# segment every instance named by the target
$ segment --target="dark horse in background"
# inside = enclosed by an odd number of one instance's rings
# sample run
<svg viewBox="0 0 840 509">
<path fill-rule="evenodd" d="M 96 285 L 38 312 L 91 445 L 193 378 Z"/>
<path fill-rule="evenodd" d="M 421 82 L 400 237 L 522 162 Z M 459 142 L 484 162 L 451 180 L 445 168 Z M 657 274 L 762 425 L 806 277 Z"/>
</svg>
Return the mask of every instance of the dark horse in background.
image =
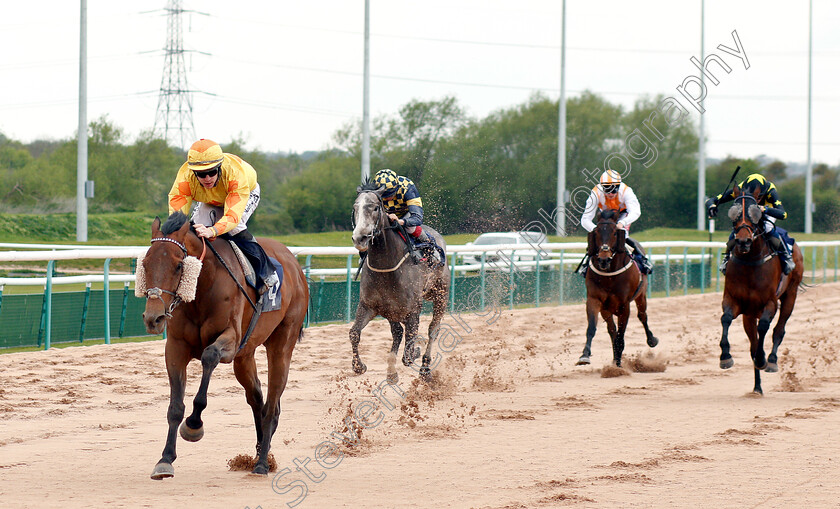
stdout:
<svg viewBox="0 0 840 509">
<path fill-rule="evenodd" d="M 725 370 L 735 365 L 730 353 L 728 334 L 731 323 L 739 314 L 743 314 L 743 325 L 750 342 L 752 358 L 755 370 L 754 394 L 763 394 L 760 381 L 760 371 L 778 372 L 777 351 L 785 333 L 785 325 L 793 310 L 798 290 L 804 273 L 803 255 L 798 245 L 794 244 L 792 252 L 795 267 L 788 276 L 783 276 L 782 262 L 764 237 L 763 211 L 757 204 L 758 196 L 746 193 L 740 193 L 736 185 L 734 203 L 729 212 L 735 234 L 733 256 L 727 267 L 722 304 L 723 314 L 721 318 L 722 327 L 720 367 Z M 769 357 L 765 359 L 764 340 L 772 319 L 779 309 L 779 319 L 773 330 L 773 346 Z"/>
<path fill-rule="evenodd" d="M 659 342 L 648 327 L 646 309 L 647 274 L 642 274 L 625 248 L 626 231 L 616 227 L 615 211 L 609 209 L 602 212 L 595 229 L 589 233 L 587 253 L 590 259 L 585 281 L 587 293 L 586 309 L 588 322 L 586 334 L 586 344 L 577 365 L 590 365 L 591 344 L 596 332 L 597 316 L 599 312 L 606 322 L 613 349 L 613 359 L 616 366 L 621 366 L 621 359 L 625 344 L 624 337 L 630 314 L 630 303 L 635 300 L 639 319 L 644 326 L 648 346 L 655 347 Z M 613 316 L 618 316 L 618 327 L 614 321 Z"/>
<path fill-rule="evenodd" d="M 173 462 L 176 457 L 176 432 L 185 414 L 184 402 L 187 364 L 193 359 L 201 359 L 203 374 L 194 401 L 193 411 L 180 428 L 180 435 L 187 441 L 198 441 L 204 434 L 201 414 L 207 404 L 207 393 L 210 377 L 219 362 L 232 363 L 236 378 L 245 390 L 246 399 L 253 412 L 257 438 L 257 461 L 253 473 L 267 474 L 269 468 L 267 458 L 272 437 L 278 425 L 281 397 L 287 382 L 292 353 L 296 343 L 303 334 L 303 323 L 308 305 L 308 284 L 296 259 L 284 245 L 271 239 L 257 239 L 268 255 L 283 265 L 284 279 L 280 292 L 281 308 L 261 314 L 251 336 L 245 344 L 241 342 L 255 309 L 251 304 L 257 300 L 256 291 L 246 285 L 244 273 L 229 242 L 212 240 L 214 249 L 208 250 L 208 241 L 197 236 L 183 213 L 175 212 L 161 227 L 159 217 L 152 224 L 152 243 L 142 262 L 147 302 L 143 316 L 148 332 L 159 335 L 166 325 L 165 361 L 170 385 L 170 402 L 167 414 L 169 428 L 162 456 L 151 476 L 154 480 L 174 476 Z M 266 347 L 268 366 L 268 394 L 264 402 L 254 357 L 255 350 L 261 345 Z"/>
<path fill-rule="evenodd" d="M 420 372 L 423 377 L 430 376 L 431 347 L 437 337 L 447 304 L 450 276 L 445 264 L 439 264 L 433 267 L 425 261 L 415 263 L 406 240 L 402 237 L 397 224 L 392 224 L 382 202 L 382 194 L 385 189 L 368 182 L 358 187 L 352 213 L 355 226 L 352 237 L 355 248 L 367 254 L 361 268 L 360 297 L 354 322 L 349 333 L 353 355 L 352 365 L 355 373 L 362 374 L 367 368 L 360 358 L 358 348 L 362 330 L 375 316 L 380 315 L 389 321 L 393 340 L 388 366 L 388 381 L 394 383 L 399 379 L 394 366 L 405 327 L 405 345 L 402 361 L 404 365 L 411 366 L 420 353 L 415 344 L 418 334 L 421 309 L 425 299 L 433 303 L 433 315 L 428 330 L 428 338 Z M 441 247 L 445 249 L 445 242 L 440 234 L 424 224 L 423 229 Z"/>
</svg>

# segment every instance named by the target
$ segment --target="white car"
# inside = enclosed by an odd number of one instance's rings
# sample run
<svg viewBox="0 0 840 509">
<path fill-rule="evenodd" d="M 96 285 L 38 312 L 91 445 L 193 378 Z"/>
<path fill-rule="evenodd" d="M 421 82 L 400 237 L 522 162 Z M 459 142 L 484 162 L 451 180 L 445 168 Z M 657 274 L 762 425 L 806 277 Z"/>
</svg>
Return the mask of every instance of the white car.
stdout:
<svg viewBox="0 0 840 509">
<path fill-rule="evenodd" d="M 538 231 L 515 231 L 513 232 L 493 232 L 480 234 L 474 242 L 470 242 L 465 245 L 472 246 L 514 245 L 533 246 L 531 249 L 501 250 L 492 249 L 487 251 L 485 257 L 485 263 L 502 267 L 509 266 L 509 260 L 514 262 L 523 261 L 532 261 L 536 260 L 537 251 L 541 245 L 547 242 L 546 235 Z M 466 252 L 464 256 L 465 263 L 481 263 L 482 252 Z M 542 248 L 541 259 L 545 258 L 547 251 Z"/>
</svg>

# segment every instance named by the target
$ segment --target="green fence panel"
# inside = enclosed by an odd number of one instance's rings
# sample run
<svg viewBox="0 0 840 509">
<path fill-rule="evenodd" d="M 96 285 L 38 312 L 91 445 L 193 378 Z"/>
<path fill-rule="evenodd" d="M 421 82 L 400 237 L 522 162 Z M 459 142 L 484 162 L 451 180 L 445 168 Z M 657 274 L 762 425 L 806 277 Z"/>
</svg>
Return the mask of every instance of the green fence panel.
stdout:
<svg viewBox="0 0 840 509">
<path fill-rule="evenodd" d="M 538 272 L 533 270 L 515 271 L 512 279 L 509 271 L 487 271 L 483 286 L 481 274 L 456 275 L 453 300 L 457 311 L 480 311 L 483 302 L 486 311 L 496 313 L 509 308 L 512 282 L 514 308 L 535 305 L 537 288 L 536 279 Z M 85 292 L 60 292 L 52 294 L 51 343 L 78 342 L 80 337 L 87 339 L 101 339 L 105 336 L 104 317 L 104 290 L 92 290 L 89 297 L 87 313 L 84 313 Z M 39 346 L 38 338 L 44 294 L 12 295 L 5 293 L 0 311 L 0 348 L 27 346 Z M 309 324 L 344 323 L 353 320 L 359 300 L 359 281 L 351 281 L 350 317 L 347 314 L 347 280 L 325 281 L 310 280 Z M 651 280 L 651 291 L 655 294 L 663 292 L 684 293 L 686 281 L 689 289 L 699 289 L 702 285 L 710 289 L 713 271 L 708 262 L 704 271 L 699 262 L 688 263 L 686 276 L 683 262 L 676 257 L 666 270 L 664 263 L 655 265 L 656 277 Z M 567 268 L 562 271 L 555 267 L 540 267 L 539 297 L 541 305 L 557 305 L 562 297 L 564 304 L 584 302 L 586 294 L 584 278 Z M 120 288 L 109 291 L 110 321 L 111 331 L 121 331 L 127 337 L 147 335 L 142 318 L 146 301 Z M 428 302 L 423 305 L 423 313 L 430 314 L 433 306 Z"/>
</svg>

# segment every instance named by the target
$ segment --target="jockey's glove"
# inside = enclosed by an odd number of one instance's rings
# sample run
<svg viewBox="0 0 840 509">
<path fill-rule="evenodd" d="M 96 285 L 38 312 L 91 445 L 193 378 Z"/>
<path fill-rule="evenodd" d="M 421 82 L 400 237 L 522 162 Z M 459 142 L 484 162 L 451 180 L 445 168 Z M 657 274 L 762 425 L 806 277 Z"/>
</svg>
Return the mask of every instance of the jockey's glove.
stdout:
<svg viewBox="0 0 840 509">
<path fill-rule="evenodd" d="M 705 204 L 707 209 L 708 217 L 712 218 L 716 217 L 718 211 L 717 208 L 717 202 L 716 198 L 709 198 Z"/>
</svg>

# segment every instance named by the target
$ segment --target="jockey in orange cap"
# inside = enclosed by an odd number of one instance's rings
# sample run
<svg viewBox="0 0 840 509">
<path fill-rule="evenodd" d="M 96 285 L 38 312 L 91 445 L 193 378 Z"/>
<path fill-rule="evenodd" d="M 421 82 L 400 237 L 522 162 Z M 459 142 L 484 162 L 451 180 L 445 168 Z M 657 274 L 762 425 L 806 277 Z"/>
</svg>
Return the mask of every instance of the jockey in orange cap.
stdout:
<svg viewBox="0 0 840 509">
<path fill-rule="evenodd" d="M 193 202 L 198 202 L 191 217 L 197 236 L 212 239 L 222 234 L 234 241 L 253 263 L 260 279 L 264 284 L 259 290 L 260 295 L 280 281 L 276 272 L 264 251 L 247 229 L 246 224 L 260 202 L 260 190 L 255 169 L 238 156 L 223 152 L 220 146 L 212 140 L 200 139 L 189 148 L 187 160 L 180 168 L 169 194 L 169 213 L 180 211 L 188 215 Z"/>
<path fill-rule="evenodd" d="M 618 214 L 617 227 L 625 229 L 628 233 L 626 237 L 626 243 L 630 245 L 633 251 L 634 257 L 639 264 L 641 271 L 646 274 L 652 272 L 652 265 L 646 256 L 641 245 L 629 236 L 629 230 L 630 224 L 637 220 L 641 214 L 640 204 L 632 188 L 622 183 L 620 174 L 613 170 L 607 170 L 601 175 L 599 184 L 593 188 L 587 200 L 584 211 L 581 217 L 581 224 L 589 233 L 596 227 L 594 221 L 597 210 L 614 209 Z"/>
</svg>

